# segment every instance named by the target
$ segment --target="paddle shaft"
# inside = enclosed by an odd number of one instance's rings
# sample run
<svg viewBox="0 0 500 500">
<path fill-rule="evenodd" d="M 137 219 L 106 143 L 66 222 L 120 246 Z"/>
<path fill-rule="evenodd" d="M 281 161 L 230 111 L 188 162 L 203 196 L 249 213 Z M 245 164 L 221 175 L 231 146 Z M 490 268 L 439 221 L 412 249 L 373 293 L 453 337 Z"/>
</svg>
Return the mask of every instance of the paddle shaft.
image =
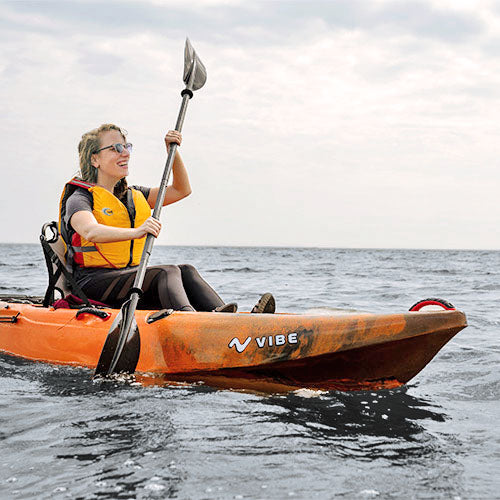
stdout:
<svg viewBox="0 0 500 500">
<path fill-rule="evenodd" d="M 127 304 L 126 313 L 118 344 L 107 372 L 108 375 L 114 372 L 114 370 L 119 360 L 121 353 L 129 335 L 143 284 L 147 267 L 154 243 L 155 238 L 150 232 L 147 236 L 138 270 L 134 281 L 131 295 Z M 158 220 L 162 209 L 168 182 L 171 173 L 177 150 L 177 144 L 171 142 L 166 163 L 160 185 L 152 217 Z M 192 92 L 186 89 L 182 93 L 183 97 L 175 128 L 176 131 L 181 132 L 189 100 L 193 96 Z"/>
<path fill-rule="evenodd" d="M 170 176 L 177 149 L 177 144 L 171 143 L 167 160 L 160 185 L 159 190 L 152 217 L 158 220 L 160 216 L 163 205 L 165 195 L 168 181 Z M 147 266 L 153 247 L 155 238 L 152 234 L 148 234 L 137 273 L 134 281 L 133 288 L 141 288 L 143 283 Z M 176 131 L 181 132 L 187 107 L 190 97 L 189 93 L 184 93 L 182 102 L 175 129 Z"/>
</svg>

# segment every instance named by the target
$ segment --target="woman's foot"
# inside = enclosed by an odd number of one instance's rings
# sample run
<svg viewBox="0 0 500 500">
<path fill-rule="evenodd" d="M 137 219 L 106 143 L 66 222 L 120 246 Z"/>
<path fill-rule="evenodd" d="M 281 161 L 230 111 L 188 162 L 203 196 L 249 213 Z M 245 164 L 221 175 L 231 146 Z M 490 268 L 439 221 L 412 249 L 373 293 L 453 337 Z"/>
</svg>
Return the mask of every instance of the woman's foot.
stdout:
<svg viewBox="0 0 500 500">
<path fill-rule="evenodd" d="M 214 309 L 213 312 L 215 312 L 236 313 L 238 307 L 236 303 L 227 303 L 229 304 L 224 304 Z"/>
<path fill-rule="evenodd" d="M 257 303 L 250 312 L 252 313 L 274 313 L 276 306 L 274 296 L 270 293 L 264 293 L 261 297 Z"/>
</svg>

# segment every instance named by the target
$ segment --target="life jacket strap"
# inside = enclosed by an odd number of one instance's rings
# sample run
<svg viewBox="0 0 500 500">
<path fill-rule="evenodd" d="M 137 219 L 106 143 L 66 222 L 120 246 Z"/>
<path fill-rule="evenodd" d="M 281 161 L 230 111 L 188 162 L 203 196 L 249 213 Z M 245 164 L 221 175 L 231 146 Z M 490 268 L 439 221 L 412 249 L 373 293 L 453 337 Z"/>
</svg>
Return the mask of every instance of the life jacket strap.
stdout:
<svg viewBox="0 0 500 500">
<path fill-rule="evenodd" d="M 98 252 L 97 248 L 88 246 L 82 247 L 72 246 L 73 251 L 76 252 Z"/>
</svg>

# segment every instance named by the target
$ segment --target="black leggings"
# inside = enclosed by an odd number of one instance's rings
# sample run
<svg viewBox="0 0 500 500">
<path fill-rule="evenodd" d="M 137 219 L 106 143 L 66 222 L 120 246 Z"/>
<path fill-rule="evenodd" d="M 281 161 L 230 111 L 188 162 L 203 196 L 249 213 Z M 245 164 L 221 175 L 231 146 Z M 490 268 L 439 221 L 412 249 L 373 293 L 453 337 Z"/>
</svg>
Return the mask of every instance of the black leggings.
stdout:
<svg viewBox="0 0 500 500">
<path fill-rule="evenodd" d="M 211 311 L 224 304 L 222 300 L 212 287 L 202 278 L 194 266 L 185 264 L 183 265 L 168 265 L 148 267 L 146 272 L 142 289 L 144 293 L 139 302 L 138 307 L 144 309 L 169 309 L 191 311 Z M 91 281 L 82 287 L 84 293 L 90 298 L 104 303 L 114 308 L 119 308 L 128 297 L 128 293 L 133 284 L 138 268 L 133 269 L 122 269 L 105 273 L 101 276 L 93 277 Z"/>
</svg>

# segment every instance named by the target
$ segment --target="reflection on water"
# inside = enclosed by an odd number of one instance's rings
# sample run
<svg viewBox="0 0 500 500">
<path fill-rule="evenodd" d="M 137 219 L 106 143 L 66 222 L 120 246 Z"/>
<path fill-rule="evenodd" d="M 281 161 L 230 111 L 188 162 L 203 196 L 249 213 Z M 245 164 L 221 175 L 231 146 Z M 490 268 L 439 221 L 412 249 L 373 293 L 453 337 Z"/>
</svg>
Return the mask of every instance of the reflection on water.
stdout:
<svg viewBox="0 0 500 500">
<path fill-rule="evenodd" d="M 370 460 L 385 457 L 394 465 L 403 465 L 410 457 L 421 458 L 435 454 L 435 444 L 431 437 L 425 435 L 425 429 L 418 421 L 429 419 L 443 423 L 446 417 L 442 409 L 434 407 L 427 401 L 411 396 L 406 388 L 374 392 L 348 393 L 335 392 L 316 398 L 302 398 L 293 394 L 287 396 L 265 399 L 258 404 L 275 405 L 287 410 L 278 414 L 262 412 L 262 418 L 277 419 L 315 440 L 318 445 L 333 444 L 332 452 L 341 457 L 351 456 L 354 452 L 359 459 Z"/>
</svg>

